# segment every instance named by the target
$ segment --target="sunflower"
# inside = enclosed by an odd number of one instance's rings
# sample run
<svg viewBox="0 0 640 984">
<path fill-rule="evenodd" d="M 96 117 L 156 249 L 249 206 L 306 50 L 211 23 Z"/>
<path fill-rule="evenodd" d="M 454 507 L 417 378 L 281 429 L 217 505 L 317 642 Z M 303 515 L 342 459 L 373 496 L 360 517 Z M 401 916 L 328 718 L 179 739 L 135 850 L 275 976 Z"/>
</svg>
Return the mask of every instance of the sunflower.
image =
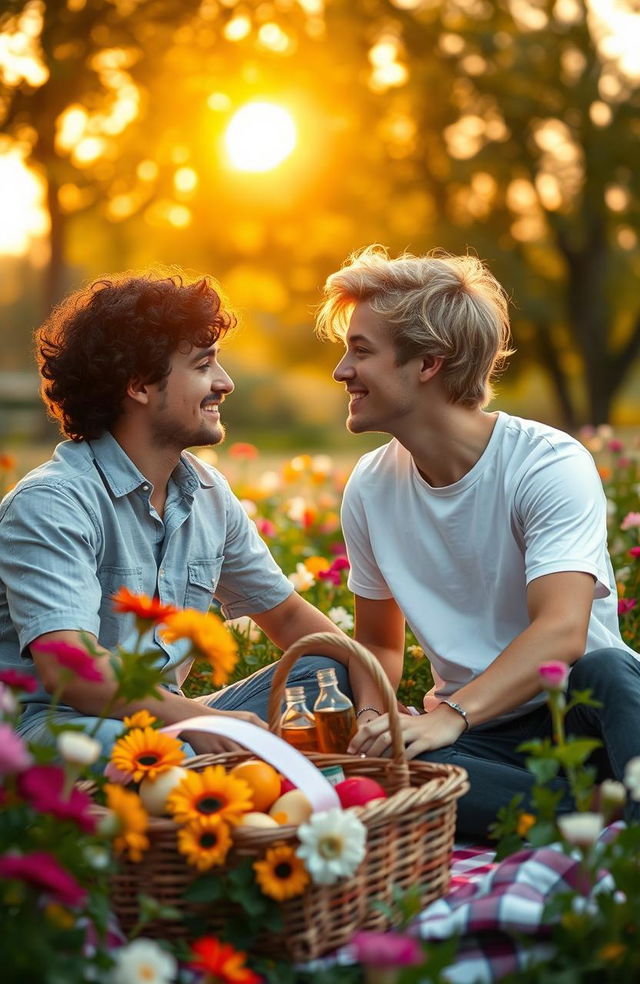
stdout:
<svg viewBox="0 0 640 984">
<path fill-rule="evenodd" d="M 257 881 L 263 893 L 278 901 L 283 901 L 301 894 L 309 882 L 309 876 L 301 859 L 297 857 L 293 849 L 285 844 L 280 844 L 268 849 L 263 861 L 254 862 L 253 866 Z"/>
<path fill-rule="evenodd" d="M 148 816 L 137 795 L 117 784 L 106 784 L 104 788 L 108 808 L 113 812 L 119 826 L 114 842 L 115 852 L 122 853 L 127 852 L 130 859 L 135 862 L 140 861 L 143 853 L 149 846 L 149 841 L 146 833 L 148 822 Z"/>
<path fill-rule="evenodd" d="M 135 782 L 147 777 L 153 781 L 158 775 L 183 762 L 184 755 L 180 741 L 176 738 L 162 733 L 150 727 L 133 729 L 116 741 L 111 752 L 111 761 L 116 768 L 126 773 L 131 773 Z"/>
<path fill-rule="evenodd" d="M 170 643 L 183 639 L 189 639 L 194 649 L 208 661 L 212 669 L 212 680 L 217 687 L 225 684 L 237 661 L 237 645 L 231 633 L 214 613 L 204 613 L 191 609 L 186 609 L 170 615 L 164 620 L 165 626 L 160 632 L 162 639 Z"/>
<path fill-rule="evenodd" d="M 179 829 L 177 833 L 177 844 L 179 852 L 185 855 L 187 861 L 202 871 L 207 870 L 213 866 L 223 864 L 232 842 L 229 831 L 229 826 L 218 815 L 200 818 Z"/>
<path fill-rule="evenodd" d="M 161 621 L 178 610 L 174 605 L 162 603 L 159 598 L 151 598 L 143 594 L 134 594 L 122 585 L 112 597 L 114 608 L 117 612 L 134 614 L 138 618 L 155 622 Z"/>
<path fill-rule="evenodd" d="M 215 981 L 221 984 L 259 984 L 262 979 L 245 965 L 246 953 L 236 950 L 231 944 L 223 943 L 214 937 L 208 936 L 195 941 L 191 946 L 191 958 L 188 962 L 189 967 L 205 974 L 205 980 Z"/>
<path fill-rule="evenodd" d="M 142 709 L 129 716 L 125 716 L 123 719 L 123 723 L 127 729 L 152 727 L 150 726 L 157 722 L 157 718 L 145 709 Z"/>
<path fill-rule="evenodd" d="M 191 771 L 172 791 L 167 800 L 167 809 L 178 823 L 187 823 L 192 821 L 215 816 L 232 824 L 238 823 L 243 813 L 250 811 L 253 805 L 250 787 L 245 781 L 227 774 L 221 765 L 207 767 L 201 772 Z"/>
</svg>

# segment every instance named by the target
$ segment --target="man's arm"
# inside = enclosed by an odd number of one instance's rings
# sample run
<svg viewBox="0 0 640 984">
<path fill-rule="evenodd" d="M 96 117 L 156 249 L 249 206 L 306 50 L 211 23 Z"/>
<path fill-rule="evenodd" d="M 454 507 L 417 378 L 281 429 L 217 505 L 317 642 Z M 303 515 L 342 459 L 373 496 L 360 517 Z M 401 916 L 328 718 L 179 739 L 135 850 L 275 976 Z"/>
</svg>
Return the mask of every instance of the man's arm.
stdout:
<svg viewBox="0 0 640 984">
<path fill-rule="evenodd" d="M 471 726 L 481 724 L 512 710 L 541 691 L 538 671 L 541 664 L 549 660 L 558 660 L 571 664 L 577 661 L 584 653 L 593 596 L 594 579 L 590 574 L 579 572 L 562 572 L 545 575 L 532 581 L 527 590 L 527 601 L 530 623 L 497 657 L 486 670 L 451 696 L 466 712 Z M 451 744 L 465 731 L 465 722 L 460 714 L 445 704 L 440 704 L 433 712 L 417 717 L 401 717 L 408 758 Z M 389 746 L 388 721 L 385 716 L 366 725 L 353 739 L 350 751 L 375 756 L 383 754 Z"/>
<path fill-rule="evenodd" d="M 102 647 L 94 636 L 76 631 L 57 631 L 44 634 L 33 641 L 29 646 L 37 673 L 48 693 L 52 694 L 61 688 L 60 699 L 83 715 L 100 716 L 108 706 L 109 717 L 122 718 L 144 708 L 165 724 L 170 724 L 186 719 L 202 715 L 227 715 L 246 720 L 261 727 L 267 727 L 254 713 L 235 711 L 231 713 L 216 710 L 182 695 L 163 689 L 161 699 L 149 696 L 137 701 L 121 702 L 111 705 L 117 686 L 111 663 L 114 655 Z M 50 653 L 38 652 L 38 642 L 62 641 L 86 651 L 85 637 L 89 639 L 96 650 L 95 663 L 103 677 L 102 682 L 88 681 L 76 676 L 72 680 L 61 683 L 67 673 Z M 200 754 L 221 752 L 238 746 L 221 737 L 184 731 L 181 736 Z"/>
</svg>

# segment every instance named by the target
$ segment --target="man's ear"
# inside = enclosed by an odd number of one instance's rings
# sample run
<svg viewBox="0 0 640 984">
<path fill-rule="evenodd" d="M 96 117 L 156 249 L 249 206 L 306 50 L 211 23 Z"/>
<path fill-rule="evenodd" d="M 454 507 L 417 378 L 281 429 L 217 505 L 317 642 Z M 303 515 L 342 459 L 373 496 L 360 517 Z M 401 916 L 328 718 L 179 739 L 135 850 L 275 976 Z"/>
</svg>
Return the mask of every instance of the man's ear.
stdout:
<svg viewBox="0 0 640 984">
<path fill-rule="evenodd" d="M 425 382 L 435 377 L 442 367 L 444 360 L 443 356 L 426 356 L 422 358 L 419 372 L 420 380 Z"/>
<path fill-rule="evenodd" d="M 126 396 L 138 403 L 145 405 L 149 402 L 149 385 L 139 377 L 134 377 L 129 380 L 126 391 Z"/>
</svg>

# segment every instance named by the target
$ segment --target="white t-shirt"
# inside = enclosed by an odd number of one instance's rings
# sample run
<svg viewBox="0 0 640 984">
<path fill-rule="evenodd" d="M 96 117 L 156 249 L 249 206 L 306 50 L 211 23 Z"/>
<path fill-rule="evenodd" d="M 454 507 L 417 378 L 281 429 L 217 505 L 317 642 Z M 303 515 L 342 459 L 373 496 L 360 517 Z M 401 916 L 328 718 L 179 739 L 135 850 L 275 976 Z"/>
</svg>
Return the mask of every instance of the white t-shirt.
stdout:
<svg viewBox="0 0 640 984">
<path fill-rule="evenodd" d="M 594 575 L 594 597 L 585 652 L 607 646 L 628 649 L 619 633 L 615 582 L 606 542 L 606 499 L 592 457 L 583 446 L 562 431 L 500 412 L 488 445 L 475 466 L 453 486 L 432 488 L 421 476 L 409 452 L 396 440 L 361 457 L 346 486 L 342 509 L 342 522 L 351 568 L 348 584 L 353 593 L 368 599 L 395 599 L 432 665 L 435 688 L 425 699 L 427 709 L 440 697 L 452 694 L 481 673 L 529 623 L 525 588 L 533 579 L 555 572 L 582 571 Z M 540 694 L 504 719 L 536 706 L 544 699 Z"/>
</svg>

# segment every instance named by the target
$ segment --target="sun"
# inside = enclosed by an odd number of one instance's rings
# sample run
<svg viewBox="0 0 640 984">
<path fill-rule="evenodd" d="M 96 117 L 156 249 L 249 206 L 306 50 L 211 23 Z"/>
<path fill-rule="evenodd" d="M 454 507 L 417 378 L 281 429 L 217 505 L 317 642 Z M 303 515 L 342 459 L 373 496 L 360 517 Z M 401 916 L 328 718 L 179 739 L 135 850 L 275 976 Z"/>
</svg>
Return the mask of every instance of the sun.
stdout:
<svg viewBox="0 0 640 984">
<path fill-rule="evenodd" d="M 295 123 L 290 113 L 282 107 L 268 101 L 254 101 L 245 105 L 234 114 L 225 133 L 225 144 L 230 162 L 238 170 L 250 172 L 263 172 L 273 169 L 288 157 L 296 146 L 297 136 Z"/>
</svg>

